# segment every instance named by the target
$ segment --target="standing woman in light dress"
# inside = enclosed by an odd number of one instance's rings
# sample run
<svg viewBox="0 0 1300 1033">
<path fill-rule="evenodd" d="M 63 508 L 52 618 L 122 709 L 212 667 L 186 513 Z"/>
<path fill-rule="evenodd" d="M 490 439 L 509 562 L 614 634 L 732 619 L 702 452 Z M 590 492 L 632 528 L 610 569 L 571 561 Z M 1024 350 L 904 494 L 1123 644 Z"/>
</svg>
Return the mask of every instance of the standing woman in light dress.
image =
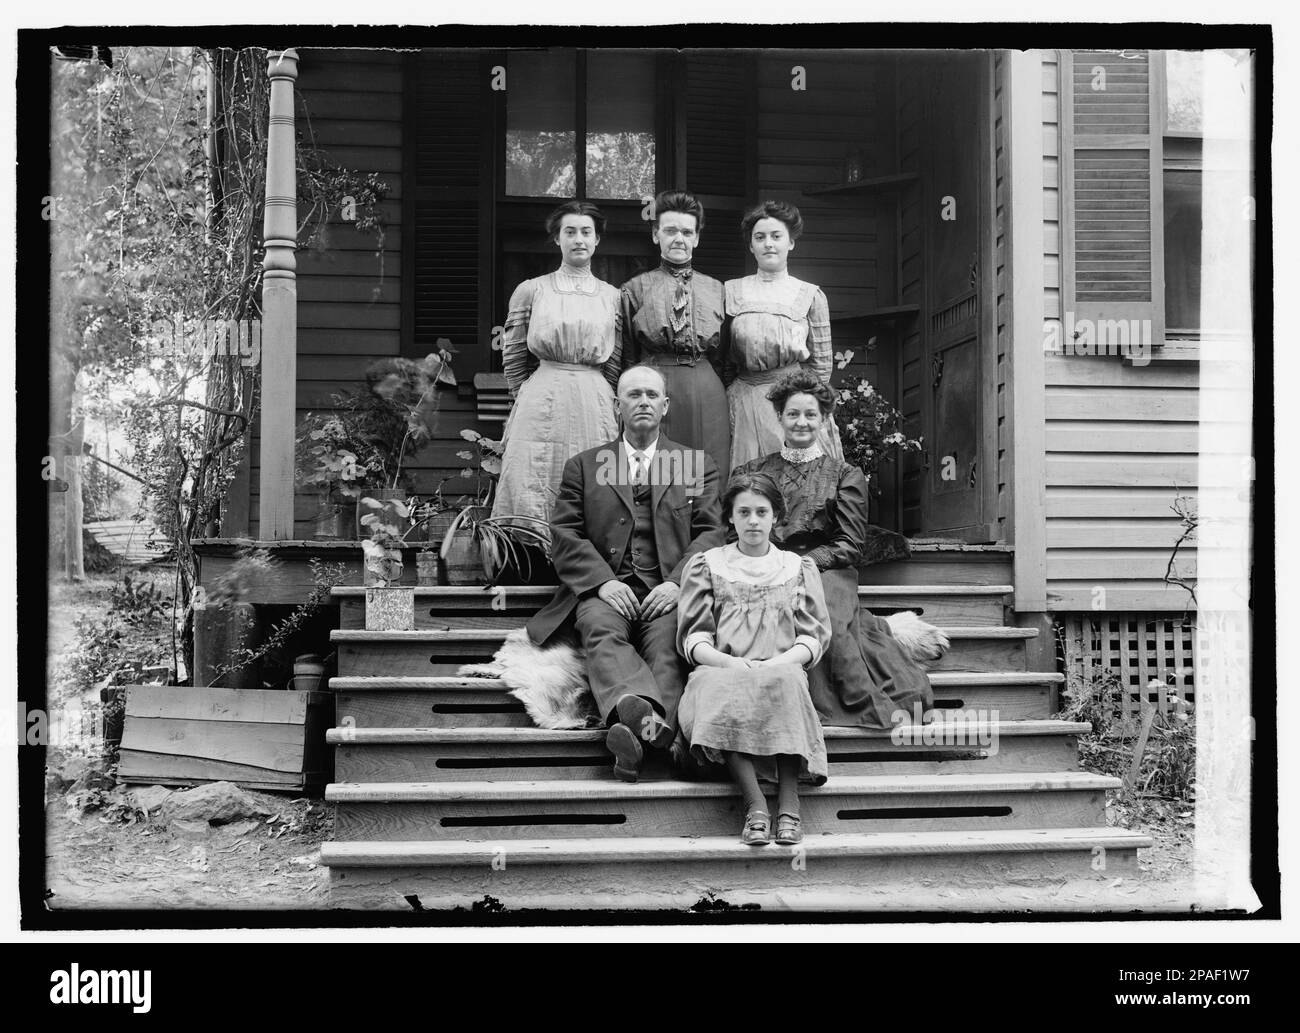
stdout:
<svg viewBox="0 0 1300 1033">
<path fill-rule="evenodd" d="M 595 204 L 574 200 L 558 206 L 547 219 L 546 232 L 560 250 L 562 261 L 557 271 L 522 282 L 511 296 L 502 345 L 504 373 L 514 404 L 504 430 L 504 455 L 492 515 L 503 518 L 528 517 L 549 524 L 566 460 L 583 451 L 618 437 L 614 391 L 621 368 L 619 289 L 594 277 L 590 264 L 607 221 Z"/>
<path fill-rule="evenodd" d="M 821 288 L 792 277 L 787 270 L 788 257 L 804 227 L 798 208 L 785 202 L 768 200 L 749 211 L 742 221 L 742 236 L 757 262 L 758 273 L 725 283 L 725 301 L 730 334 L 728 399 L 731 425 L 731 468 L 780 450 L 784 434 L 767 395 L 772 384 L 800 367 L 815 374 L 822 382 L 829 383 L 833 361 L 828 302 Z M 825 452 L 837 460 L 844 456 L 834 421 L 827 421 L 819 436 Z"/>
</svg>

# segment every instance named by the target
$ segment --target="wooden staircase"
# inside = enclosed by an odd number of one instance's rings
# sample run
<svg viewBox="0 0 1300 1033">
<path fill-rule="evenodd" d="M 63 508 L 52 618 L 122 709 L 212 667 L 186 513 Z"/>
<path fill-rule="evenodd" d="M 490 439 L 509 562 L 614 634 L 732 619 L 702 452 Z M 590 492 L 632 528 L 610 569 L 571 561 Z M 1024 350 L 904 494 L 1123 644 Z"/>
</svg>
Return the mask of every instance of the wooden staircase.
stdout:
<svg viewBox="0 0 1300 1033">
<path fill-rule="evenodd" d="M 989 580 L 1004 568 L 986 563 L 973 583 L 917 584 L 898 579 L 861 588 L 862 603 L 879 614 L 912 608 L 949 631 L 953 648 L 931 675 L 942 720 L 907 737 L 857 729 L 826 728 L 830 780 L 801 796 L 807 840 L 797 847 L 747 847 L 739 842 L 740 803 L 729 782 L 679 780 L 665 765 L 650 763 L 636 785 L 615 781 L 603 731 L 551 731 L 533 728 L 522 707 L 497 680 L 457 677 L 456 668 L 491 656 L 504 635 L 551 597 L 551 588 L 418 588 L 416 631 L 392 633 L 363 631 L 364 589 L 338 588 L 342 628 L 334 633 L 340 675 L 332 680 L 338 724 L 330 732 L 338 781 L 326 789 L 336 811 L 335 840 L 321 846 L 334 907 L 421 909 L 481 906 L 595 908 L 676 908 L 734 906 L 806 909 L 890 907 L 902 887 L 931 893 L 940 908 L 945 886 L 969 889 L 1061 885 L 1064 880 L 1136 876 L 1136 853 L 1149 839 L 1105 824 L 1105 792 L 1119 782 L 1078 770 L 1076 738 L 1087 726 L 1048 719 L 1059 674 L 1028 670 L 1026 646 L 1036 632 L 1005 625 L 1012 588 Z"/>
</svg>

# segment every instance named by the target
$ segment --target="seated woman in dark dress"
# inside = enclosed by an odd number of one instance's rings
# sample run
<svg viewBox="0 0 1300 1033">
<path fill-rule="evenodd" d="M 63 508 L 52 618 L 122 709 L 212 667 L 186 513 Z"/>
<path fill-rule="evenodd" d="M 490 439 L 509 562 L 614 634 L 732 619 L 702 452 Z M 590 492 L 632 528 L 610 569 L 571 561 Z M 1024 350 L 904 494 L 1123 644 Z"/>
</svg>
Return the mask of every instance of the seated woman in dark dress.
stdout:
<svg viewBox="0 0 1300 1033">
<path fill-rule="evenodd" d="M 809 676 L 809 690 L 823 725 L 889 728 L 898 723 L 893 714 L 901 709 L 910 723 L 918 703 L 922 713 L 933 708 L 933 695 L 928 676 L 903 650 L 885 622 L 859 605 L 857 564 L 869 529 L 866 477 L 858 467 L 825 454 L 818 439 L 821 425 L 832 418 L 836 393 L 812 373 L 799 370 L 780 379 L 769 393 L 783 430 L 785 448 L 737 468 L 732 474 L 763 472 L 772 477 L 781 489 L 787 512 L 771 538 L 781 548 L 811 559 L 820 570 L 831 623 L 831 646 Z"/>
</svg>

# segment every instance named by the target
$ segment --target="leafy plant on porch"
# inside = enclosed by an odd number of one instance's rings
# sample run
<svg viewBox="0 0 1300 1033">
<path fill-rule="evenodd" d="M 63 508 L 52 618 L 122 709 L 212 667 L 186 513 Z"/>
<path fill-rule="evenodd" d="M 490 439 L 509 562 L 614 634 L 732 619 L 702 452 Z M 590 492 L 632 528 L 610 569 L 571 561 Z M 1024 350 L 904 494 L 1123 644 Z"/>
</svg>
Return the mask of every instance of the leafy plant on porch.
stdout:
<svg viewBox="0 0 1300 1033">
<path fill-rule="evenodd" d="M 319 490 L 326 505 L 352 500 L 360 504 L 382 504 L 397 490 L 409 495 L 412 485 L 404 465 L 435 433 L 440 402 L 439 385 L 456 386 L 448 340 L 439 339 L 439 350 L 418 361 L 404 358 L 383 359 L 367 368 L 365 388 L 333 394 L 331 409 L 307 413 L 300 422 L 295 441 L 297 484 Z M 418 506 L 417 499 L 407 498 L 403 520 Z M 427 520 L 438 507 L 422 507 L 418 521 Z"/>
<path fill-rule="evenodd" d="M 531 517 L 507 514 L 491 515 L 491 504 L 501 471 L 504 441 L 488 438 L 475 430 L 466 427 L 459 434 L 474 447 L 459 451 L 456 456 L 469 464 L 461 470 L 461 478 L 476 481 L 473 494 L 462 497 L 459 510 L 442 541 L 441 556 L 446 561 L 458 538 L 467 538 L 480 558 L 488 582 L 494 582 L 509 570 L 514 570 L 526 581 L 533 577 L 535 552 L 545 552 L 549 544 L 549 529 L 544 521 Z"/>
<path fill-rule="evenodd" d="M 881 466 L 908 452 L 919 452 L 922 448 L 922 439 L 908 438 L 902 429 L 904 416 L 879 394 L 866 378 L 856 375 L 845 378 L 841 383 L 834 414 L 846 460 L 862 469 L 868 479 L 870 492 L 880 494 L 878 474 Z"/>
</svg>

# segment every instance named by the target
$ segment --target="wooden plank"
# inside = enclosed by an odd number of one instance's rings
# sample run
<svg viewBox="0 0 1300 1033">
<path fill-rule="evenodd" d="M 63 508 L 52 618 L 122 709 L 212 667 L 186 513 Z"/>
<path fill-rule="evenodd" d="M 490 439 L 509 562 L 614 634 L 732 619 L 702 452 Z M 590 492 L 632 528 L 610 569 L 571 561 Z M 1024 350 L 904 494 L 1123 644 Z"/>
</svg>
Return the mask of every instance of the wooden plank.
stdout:
<svg viewBox="0 0 1300 1033">
<path fill-rule="evenodd" d="M 303 327 L 327 329 L 341 329 L 355 328 L 400 330 L 400 305 L 396 303 L 349 303 L 316 302 L 301 306 L 300 321 Z M 305 368 L 300 374 L 302 379 L 331 379 L 327 376 L 319 376 L 311 368 Z"/>
<path fill-rule="evenodd" d="M 1177 492 L 1169 488 L 1161 490 L 1126 488 L 1053 488 L 1047 491 L 1047 519 L 1092 518 L 1113 518 L 1122 522 L 1125 518 L 1174 518 L 1172 504 L 1178 494 L 1186 494 L 1195 501 L 1197 490 L 1194 485 L 1184 488 L 1180 486 Z"/>
<path fill-rule="evenodd" d="M 1045 385 L 1049 387 L 1128 387 L 1147 390 L 1161 388 L 1182 389 L 1197 388 L 1199 381 L 1199 372 L 1196 366 L 1151 364 L 1145 367 L 1132 367 L 1121 364 L 1117 358 L 1079 356 L 1046 355 L 1044 365 Z M 1042 350 L 1041 324 L 1039 330 L 1039 346 Z"/>
<path fill-rule="evenodd" d="M 313 121 L 360 119 L 372 118 L 378 121 L 401 123 L 402 95 L 374 89 L 363 89 L 341 92 L 312 89 L 300 109 L 305 116 L 309 115 Z"/>
<path fill-rule="evenodd" d="M 400 279 L 390 274 L 381 279 L 377 276 L 320 274 L 310 276 L 299 273 L 298 282 L 300 302 L 314 307 L 342 303 L 354 306 L 361 306 L 400 305 Z M 299 323 L 302 329 L 317 326 L 335 327 L 339 324 L 304 319 Z M 332 307 L 319 310 L 329 315 L 336 315 L 339 311 Z M 300 335 L 299 354 L 307 351 Z M 367 324 L 363 329 L 373 329 Z"/>
<path fill-rule="evenodd" d="M 859 572 L 860 583 L 866 585 L 927 585 L 940 584 L 963 585 L 999 585 L 1008 583 L 1011 579 L 1012 559 L 1008 556 L 973 554 L 956 559 L 948 557 L 915 553 L 907 560 L 890 562 L 861 568 Z"/>
<path fill-rule="evenodd" d="M 186 784 L 216 781 L 230 781 L 248 787 L 298 788 L 304 784 L 304 776 L 299 773 L 285 772 L 207 759 L 138 752 L 123 748 L 120 755 L 118 774 L 120 780 L 130 783 L 165 784 Z"/>
<path fill-rule="evenodd" d="M 1200 433 L 1197 425 L 1169 426 L 1114 421 L 1109 423 L 1081 421 L 1052 421 L 1046 424 L 1045 444 L 1049 453 L 1073 452 L 1128 453 L 1139 451 L 1150 454 L 1197 454 L 1200 442 Z"/>
<path fill-rule="evenodd" d="M 1200 392 L 1194 387 L 1174 388 L 1149 388 L 1142 386 L 1074 388 L 1076 387 L 1049 387 L 1047 394 L 1047 410 L 1052 420 L 1111 420 L 1119 417 L 1131 421 L 1145 420 L 1194 423 L 1198 420 Z"/>
<path fill-rule="evenodd" d="M 237 690 L 221 688 L 189 688 L 174 686 L 135 685 L 126 687 L 125 713 L 128 717 L 249 722 L 276 724 L 302 724 L 309 704 L 326 704 L 329 700 L 328 693 L 272 690 Z"/>
<path fill-rule="evenodd" d="M 1045 148 L 1041 113 L 1042 51 L 1010 51 L 1005 57 L 1005 111 L 1008 159 L 1008 202 L 1013 211 L 1007 249 L 1007 273 L 1011 288 L 1011 420 L 1010 483 L 1015 485 L 1010 533 L 1015 545 L 1014 578 L 1017 610 L 1032 611 L 1044 609 L 1046 580 L 1044 558 L 1042 474 L 1045 408 L 1043 390 L 1042 303 L 1045 287 L 1043 154 L 1056 152 Z"/>
<path fill-rule="evenodd" d="M 1198 475 L 1197 459 L 1133 454 L 1103 459 L 1086 454 L 1053 453 L 1047 457 L 1044 466 L 1045 483 L 1055 486 L 1078 487 L 1133 487 L 1138 488 L 1195 486 Z"/>
<path fill-rule="evenodd" d="M 1137 548 L 1172 548 L 1182 530 L 1178 520 L 1121 521 L 1117 520 L 1069 520 L 1051 519 L 1047 526 L 1047 544 L 1049 549 L 1103 548 L 1108 549 Z"/>
<path fill-rule="evenodd" d="M 1164 577 L 1167 567 L 1168 553 L 1156 550 L 1126 549 L 1111 550 L 1099 549 L 1093 554 L 1080 554 L 1077 550 L 1068 554 L 1063 550 L 1054 550 L 1048 553 L 1048 575 L 1050 581 L 1086 581 L 1093 585 L 1116 583 L 1120 588 L 1127 580 L 1157 581 Z M 1179 562 L 1178 570 L 1194 579 L 1196 565 L 1193 552 Z"/>
<path fill-rule="evenodd" d="M 409 690 L 378 693 L 343 691 L 338 694 L 336 705 L 337 720 L 341 723 L 351 720 L 357 728 L 395 727 L 533 727 L 522 704 L 499 691 L 489 696 L 480 691 L 446 692 L 432 692 L 425 690 Z"/>
<path fill-rule="evenodd" d="M 303 726 L 251 722 L 128 717 L 125 722 L 122 746 L 139 754 L 151 754 L 159 758 L 182 757 L 254 767 L 296 775 L 302 771 L 305 738 Z"/>
<path fill-rule="evenodd" d="M 419 840 L 498 841 L 547 838 L 716 835 L 725 830 L 739 829 L 742 815 L 740 800 L 733 797 L 667 798 L 644 801 L 596 799 L 584 795 L 556 801 L 506 800 L 427 802 L 337 802 L 335 835 L 341 839 L 375 841 Z M 1079 827 L 1104 823 L 1104 792 L 1097 790 L 1025 791 L 984 792 L 977 789 L 957 792 L 919 792 L 906 795 L 858 793 L 829 797 L 808 793 L 800 797 L 804 827 L 811 832 L 882 832 Z M 980 776 L 942 776 L 953 782 Z M 572 783 L 573 787 L 594 787 L 608 783 Z M 508 788 L 516 783 L 495 783 Z"/>
<path fill-rule="evenodd" d="M 1049 607 L 1056 612 L 1091 611 L 1094 587 L 1105 588 L 1106 610 L 1112 612 L 1130 611 L 1137 612 L 1182 612 L 1190 605 L 1190 597 L 1185 590 L 1148 581 L 1149 587 L 1138 587 L 1114 577 L 1092 579 L 1082 588 L 1069 581 L 1050 580 L 1048 594 Z"/>
<path fill-rule="evenodd" d="M 934 840 L 915 852 L 859 854 L 815 853 L 816 860 L 796 871 L 787 848 L 750 849 L 738 858 L 695 857 L 684 848 L 679 854 L 613 863 L 598 853 L 585 862 L 562 855 L 551 863 L 518 855 L 516 846 L 505 856 L 496 845 L 466 846 L 464 863 L 442 861 L 425 867 L 412 857 L 385 867 L 378 858 L 361 866 L 344 866 L 338 854 L 324 852 L 343 844 L 323 844 L 322 855 L 331 858 L 330 906 L 338 908 L 410 911 L 414 899 L 423 910 L 468 909 L 489 895 L 505 908 L 687 910 L 710 898 L 772 911 L 1006 910 L 1006 887 L 1061 886 L 1079 880 L 1138 876 L 1137 847 L 1115 842 L 1081 843 L 1075 850 L 1053 848 L 1052 831 L 1030 833 L 1041 850 L 1020 849 L 1004 853 L 972 845 L 965 853 L 948 852 Z M 948 902 L 931 887 L 951 885 L 967 887 L 960 901 Z M 654 840 L 700 847 L 739 839 Z M 974 887 L 986 887 L 987 898 L 972 906 Z M 1103 872 L 1093 870 L 1099 850 L 1107 861 Z M 859 837 L 878 843 L 887 835 L 877 833 Z M 847 837 L 809 837 L 801 849 L 816 841 Z M 562 844 L 547 844 L 548 851 L 562 851 Z M 376 853 L 386 844 L 363 845 Z M 991 835 L 966 832 L 947 835 Z"/>
<path fill-rule="evenodd" d="M 500 646 L 502 631 L 471 629 L 450 634 L 437 631 L 400 633 L 406 638 L 347 641 L 337 636 L 366 634 L 359 631 L 336 632 L 333 639 L 338 649 L 338 668 L 340 676 L 365 676 L 381 671 L 387 675 L 420 677 L 440 673 L 454 673 L 459 666 L 490 658 Z M 935 666 L 934 670 L 991 671 L 1025 670 L 1025 641 L 1031 634 L 1012 634 L 1027 630 L 988 626 L 976 628 L 947 628 L 951 644 L 949 651 Z M 435 636 L 423 640 L 420 635 Z"/>
</svg>

